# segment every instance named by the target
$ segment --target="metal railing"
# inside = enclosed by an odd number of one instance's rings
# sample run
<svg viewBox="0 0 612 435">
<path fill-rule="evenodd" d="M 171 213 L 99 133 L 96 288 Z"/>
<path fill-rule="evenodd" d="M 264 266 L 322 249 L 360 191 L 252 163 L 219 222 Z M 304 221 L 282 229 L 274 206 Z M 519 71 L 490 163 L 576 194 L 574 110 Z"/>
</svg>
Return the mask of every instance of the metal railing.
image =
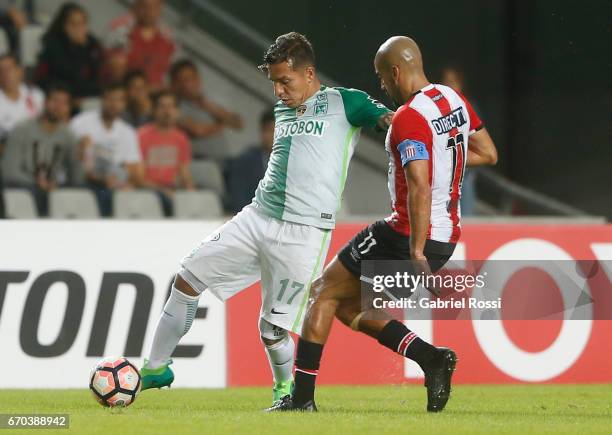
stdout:
<svg viewBox="0 0 612 435">
<path fill-rule="evenodd" d="M 553 198 L 523 186 L 497 173 L 489 168 L 478 168 L 478 185 L 484 187 L 498 197 L 496 209 L 498 213 L 505 215 L 511 215 L 516 213 L 517 208 L 521 209 L 521 214 L 562 216 L 571 217 L 587 217 L 592 215 L 584 211 Z"/>
</svg>

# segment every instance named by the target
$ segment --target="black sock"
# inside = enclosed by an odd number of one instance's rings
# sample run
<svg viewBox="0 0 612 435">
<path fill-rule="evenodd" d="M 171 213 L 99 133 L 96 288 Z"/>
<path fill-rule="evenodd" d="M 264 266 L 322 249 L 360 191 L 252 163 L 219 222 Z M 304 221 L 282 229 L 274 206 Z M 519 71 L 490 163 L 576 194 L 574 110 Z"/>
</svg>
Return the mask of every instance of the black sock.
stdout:
<svg viewBox="0 0 612 435">
<path fill-rule="evenodd" d="M 415 333 L 411 331 L 402 323 L 396 320 L 391 320 L 380 332 L 378 338 L 379 343 L 407 358 L 416 361 L 422 368 L 436 355 L 437 351 L 436 347 L 420 339 Z"/>
<path fill-rule="evenodd" d="M 292 397 L 294 405 L 302 405 L 310 400 L 314 400 L 315 381 L 317 376 L 323 349 L 323 345 L 307 341 L 300 338 L 298 344 L 295 365 L 295 384 Z"/>
</svg>

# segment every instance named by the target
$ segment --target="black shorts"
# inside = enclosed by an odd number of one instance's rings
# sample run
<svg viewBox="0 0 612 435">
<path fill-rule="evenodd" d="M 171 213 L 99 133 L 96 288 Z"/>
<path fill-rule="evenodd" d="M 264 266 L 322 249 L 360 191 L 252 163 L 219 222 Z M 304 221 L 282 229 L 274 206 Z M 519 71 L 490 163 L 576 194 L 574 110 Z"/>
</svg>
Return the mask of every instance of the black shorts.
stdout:
<svg viewBox="0 0 612 435">
<path fill-rule="evenodd" d="M 383 219 L 368 226 L 361 231 L 342 248 L 338 255 L 339 261 L 357 278 L 361 278 L 361 261 L 366 260 L 410 260 L 409 236 L 404 235 L 396 231 Z M 424 254 L 428 261 L 430 268 L 434 272 L 440 269 L 454 253 L 455 243 L 447 243 L 427 239 L 424 250 Z"/>
</svg>

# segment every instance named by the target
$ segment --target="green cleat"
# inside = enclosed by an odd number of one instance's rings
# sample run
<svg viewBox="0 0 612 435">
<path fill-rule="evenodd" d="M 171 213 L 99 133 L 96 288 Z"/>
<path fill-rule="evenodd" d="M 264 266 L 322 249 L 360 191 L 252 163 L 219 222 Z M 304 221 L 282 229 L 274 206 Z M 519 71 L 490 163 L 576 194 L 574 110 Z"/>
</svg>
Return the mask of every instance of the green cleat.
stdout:
<svg viewBox="0 0 612 435">
<path fill-rule="evenodd" d="M 141 391 L 152 388 L 170 387 L 174 379 L 174 372 L 168 367 L 173 361 L 154 369 L 146 368 L 148 362 L 145 358 L 145 363 L 140 371 L 142 383 Z"/>
<path fill-rule="evenodd" d="M 292 378 L 290 380 L 282 382 L 276 382 L 273 387 L 273 405 L 275 404 L 285 396 L 289 395 L 289 397 L 292 393 L 294 382 Z"/>
</svg>

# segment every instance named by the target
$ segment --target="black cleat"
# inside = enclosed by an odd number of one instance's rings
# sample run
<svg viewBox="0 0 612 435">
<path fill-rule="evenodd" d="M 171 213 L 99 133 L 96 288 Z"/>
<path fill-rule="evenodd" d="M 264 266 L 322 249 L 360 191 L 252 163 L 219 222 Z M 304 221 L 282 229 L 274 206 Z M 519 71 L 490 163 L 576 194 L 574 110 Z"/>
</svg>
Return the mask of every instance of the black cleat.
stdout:
<svg viewBox="0 0 612 435">
<path fill-rule="evenodd" d="M 437 356 L 427 364 L 424 370 L 425 376 L 425 385 L 427 389 L 427 399 L 428 397 L 427 408 L 427 412 L 439 412 L 443 410 L 450 397 L 451 387 L 451 378 L 456 366 L 457 358 L 455 352 L 450 349 L 441 347 Z"/>
<path fill-rule="evenodd" d="M 280 399 L 273 403 L 271 407 L 265 409 L 264 412 L 278 412 L 291 411 L 293 407 L 292 399 L 290 395 L 285 395 Z"/>
<path fill-rule="evenodd" d="M 281 412 L 290 411 L 313 412 L 317 412 L 317 408 L 314 400 L 311 400 L 302 405 L 294 405 L 292 399 L 290 395 L 286 395 L 272 405 L 272 407 L 265 409 L 265 412 Z"/>
<path fill-rule="evenodd" d="M 314 401 L 315 400 L 309 400 L 304 404 L 300 406 L 296 405 L 295 404 L 293 410 L 297 411 L 306 412 L 318 412 L 318 410 Z"/>
</svg>

